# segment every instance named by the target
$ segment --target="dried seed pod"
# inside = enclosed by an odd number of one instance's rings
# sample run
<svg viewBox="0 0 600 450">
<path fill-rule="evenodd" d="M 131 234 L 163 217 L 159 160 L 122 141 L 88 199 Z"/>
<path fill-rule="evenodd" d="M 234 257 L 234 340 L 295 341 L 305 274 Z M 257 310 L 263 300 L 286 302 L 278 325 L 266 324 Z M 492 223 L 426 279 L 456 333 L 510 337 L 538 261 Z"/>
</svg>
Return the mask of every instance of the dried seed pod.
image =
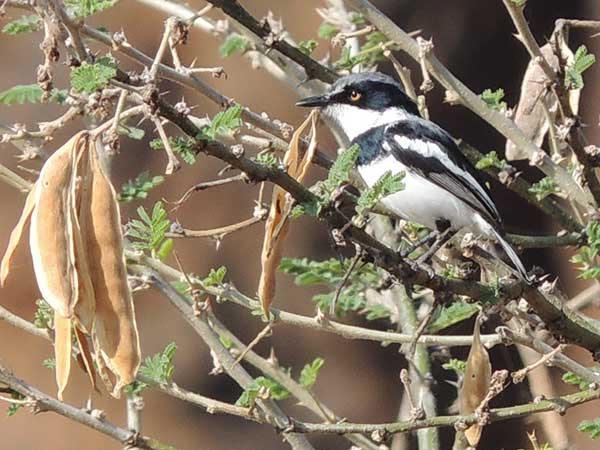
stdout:
<svg viewBox="0 0 600 450">
<path fill-rule="evenodd" d="M 82 236 L 88 226 L 88 216 L 81 217 L 81 204 L 89 204 L 92 178 L 90 155 L 92 144 L 88 135 L 80 141 L 73 163 L 73 169 L 75 178 L 72 184 L 72 194 L 73 204 L 71 210 L 71 216 L 73 224 L 73 238 L 75 254 L 75 264 L 78 277 L 78 296 L 75 307 L 75 316 L 77 327 L 87 334 L 91 336 L 95 311 L 95 301 L 87 254 Z"/>
<path fill-rule="evenodd" d="M 78 133 L 52 155 L 44 164 L 37 183 L 34 208 L 31 219 L 30 236 L 30 247 L 37 284 L 43 297 L 55 311 L 65 318 L 72 318 L 73 309 L 78 297 L 78 279 L 75 267 L 75 252 L 73 238 L 73 223 L 71 211 L 72 205 L 73 159 L 76 145 L 82 135 Z"/>
<path fill-rule="evenodd" d="M 72 342 L 71 335 L 71 319 L 63 317 L 59 312 L 55 312 L 54 318 L 55 338 L 54 346 L 55 348 L 56 375 L 56 379 L 58 387 L 58 397 L 61 401 L 63 398 L 62 394 L 67 384 L 70 371 Z"/>
<path fill-rule="evenodd" d="M 98 359 L 103 358 L 109 368 L 117 378 L 113 395 L 118 396 L 122 387 L 134 381 L 140 361 L 139 339 L 135 319 L 133 302 L 127 279 L 123 248 L 120 215 L 116 195 L 110 182 L 104 173 L 94 147 L 90 150 L 91 168 L 91 188 L 88 202 L 82 203 L 80 213 L 84 243 L 88 258 L 89 269 L 95 297 L 95 313 L 93 336 Z"/>
<path fill-rule="evenodd" d="M 467 360 L 467 364 L 462 387 L 459 393 L 459 410 L 461 415 L 466 415 L 474 413 L 485 397 L 488 391 L 490 383 L 492 369 L 487 350 L 480 340 L 480 330 L 481 316 L 478 316 L 475 322 L 472 346 Z M 483 427 L 478 424 L 474 424 L 467 428 L 464 432 L 470 446 L 476 447 L 480 439 Z"/>
<path fill-rule="evenodd" d="M 0 286 L 4 286 L 10 270 L 10 265 L 16 249 L 22 237 L 23 231 L 29 223 L 35 204 L 36 189 L 37 183 L 31 187 L 31 189 L 27 196 L 23 210 L 18 222 L 11 233 L 8 246 L 0 265 Z"/>
<path fill-rule="evenodd" d="M 265 225 L 265 234 L 261 256 L 261 276 L 259 282 L 258 292 L 264 314 L 269 318 L 269 308 L 274 298 L 276 285 L 276 269 L 281 259 L 282 245 L 289 228 L 288 217 L 291 209 L 289 200 L 284 190 L 275 185 L 268 218 Z M 284 159 L 284 164 L 290 176 L 300 182 L 304 179 L 315 152 L 317 144 L 316 137 L 316 113 L 314 110 L 294 133 Z M 303 132 L 308 126 L 311 122 L 311 139 L 305 155 L 300 155 L 300 140 Z"/>
<path fill-rule="evenodd" d="M 556 116 L 557 106 L 556 98 L 547 90 L 547 78 L 540 65 L 533 58 L 529 63 L 522 81 L 519 101 L 514 119 L 516 124 L 535 145 L 540 146 L 549 128 L 549 125 L 544 108 L 548 110 L 552 119 Z M 509 161 L 514 160 L 527 159 L 527 154 L 511 141 L 507 139 L 506 146 L 506 157 Z M 549 43 L 540 48 L 544 57 L 553 70 L 557 70 L 560 63 L 553 51 L 552 47 Z"/>
</svg>

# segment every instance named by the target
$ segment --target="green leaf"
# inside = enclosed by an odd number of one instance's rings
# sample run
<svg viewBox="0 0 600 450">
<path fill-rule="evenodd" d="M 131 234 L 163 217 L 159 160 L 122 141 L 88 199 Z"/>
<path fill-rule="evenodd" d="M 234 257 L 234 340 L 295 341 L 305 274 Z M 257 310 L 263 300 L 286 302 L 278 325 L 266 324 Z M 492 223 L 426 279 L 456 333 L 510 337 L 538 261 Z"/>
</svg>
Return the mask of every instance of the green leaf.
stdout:
<svg viewBox="0 0 600 450">
<path fill-rule="evenodd" d="M 457 301 L 447 306 L 441 308 L 428 327 L 429 332 L 436 333 L 453 325 L 471 317 L 479 311 L 478 305 L 472 303 L 468 303 L 464 301 Z"/>
<path fill-rule="evenodd" d="M 449 370 L 453 371 L 458 375 L 456 376 L 461 376 L 465 373 L 466 369 L 467 362 L 463 360 L 453 358 L 448 361 L 448 362 L 443 364 L 442 366 L 445 370 Z"/>
<path fill-rule="evenodd" d="M 354 24 L 358 26 L 361 26 L 366 24 L 366 19 L 364 15 L 360 13 L 355 12 L 351 12 L 350 15 L 350 21 Z"/>
<path fill-rule="evenodd" d="M 142 391 L 149 387 L 146 383 L 139 381 L 136 380 L 131 383 L 123 388 L 124 393 L 127 395 L 138 395 L 142 393 Z"/>
<path fill-rule="evenodd" d="M 115 5 L 118 0 L 65 0 L 64 2 L 68 7 L 68 9 L 72 11 L 76 17 L 80 18 L 80 19 L 105 10 Z"/>
<path fill-rule="evenodd" d="M 42 299 L 38 299 L 36 302 L 37 309 L 34 315 L 34 324 L 37 328 L 44 329 L 49 329 L 53 328 L 53 323 L 54 311 L 50 305 L 46 301 Z"/>
<path fill-rule="evenodd" d="M 338 28 L 331 24 L 326 22 L 323 22 L 319 27 L 318 32 L 318 36 L 324 39 L 331 39 L 336 36 L 339 32 L 340 31 Z"/>
<path fill-rule="evenodd" d="M 121 125 L 118 128 L 118 133 L 125 136 L 135 140 L 142 140 L 145 134 L 144 130 L 139 128 Z"/>
<path fill-rule="evenodd" d="M 138 175 L 135 179 L 127 181 L 122 187 L 119 197 L 119 201 L 126 203 L 135 200 L 147 198 L 149 191 L 159 185 L 164 181 L 164 177 L 160 175 L 152 176 L 150 175 L 149 171 L 144 171 Z"/>
<path fill-rule="evenodd" d="M 139 373 L 147 377 L 157 384 L 169 384 L 172 378 L 174 373 L 173 359 L 178 346 L 174 342 L 170 342 L 162 352 L 150 357 L 146 357 L 143 365 L 139 368 Z"/>
<path fill-rule="evenodd" d="M 373 186 L 362 191 L 356 205 L 356 212 L 361 215 L 363 215 L 370 211 L 382 198 L 391 195 L 404 189 L 403 179 L 406 174 L 403 172 L 393 175 L 391 171 L 387 171 L 379 178 Z"/>
<path fill-rule="evenodd" d="M 484 170 L 493 167 L 502 170 L 507 166 L 507 161 L 504 159 L 500 159 L 495 151 L 491 151 L 484 156 L 476 163 L 476 168 L 480 170 Z"/>
<path fill-rule="evenodd" d="M 365 314 L 365 319 L 372 321 L 376 320 L 385 319 L 391 317 L 391 312 L 388 307 L 378 304 L 366 304 L 361 312 Z"/>
<path fill-rule="evenodd" d="M 327 179 L 323 182 L 323 186 L 326 193 L 331 194 L 341 185 L 349 180 L 350 174 L 354 166 L 360 152 L 360 148 L 358 144 L 355 144 L 341 152 L 331 167 L 328 173 Z"/>
<path fill-rule="evenodd" d="M 173 249 L 174 243 L 173 239 L 169 238 L 169 239 L 164 240 L 161 244 L 159 248 L 156 252 L 156 258 L 162 261 L 166 259 Z"/>
<path fill-rule="evenodd" d="M 589 54 L 584 44 L 577 49 L 574 55 L 574 59 L 572 63 L 567 66 L 565 73 L 565 84 L 568 89 L 575 90 L 583 88 L 584 84 L 582 74 L 595 63 L 595 57 L 593 54 Z"/>
<path fill-rule="evenodd" d="M 191 165 L 195 163 L 197 154 L 195 141 L 187 137 L 169 137 L 168 140 L 171 147 L 174 153 L 182 158 L 187 164 Z M 155 139 L 149 142 L 150 149 L 159 150 L 164 149 L 164 142 L 160 139 Z"/>
<path fill-rule="evenodd" d="M 562 377 L 562 381 L 568 384 L 576 386 L 581 390 L 586 390 L 590 388 L 590 383 L 581 377 L 569 371 L 564 373 Z M 600 366 L 596 366 L 589 369 L 595 374 L 600 375 Z"/>
<path fill-rule="evenodd" d="M 589 434 L 591 439 L 600 439 L 600 417 L 592 421 L 585 420 L 580 423 L 577 428 L 579 432 L 583 432 Z"/>
<path fill-rule="evenodd" d="M 343 48 L 339 59 L 334 64 L 336 68 L 346 70 L 352 70 L 356 65 L 361 64 L 368 66 L 372 66 L 381 61 L 385 60 L 384 53 L 381 44 L 387 43 L 387 39 L 385 35 L 379 31 L 375 31 L 366 36 L 366 41 L 362 46 L 359 52 L 352 56 L 351 55 L 351 50 L 349 46 Z M 394 44 L 390 44 L 386 47 L 391 50 L 397 50 L 398 46 Z"/>
<path fill-rule="evenodd" d="M 350 47 L 345 45 L 342 49 L 340 56 L 338 60 L 334 62 L 334 66 L 339 69 L 346 70 L 351 70 L 354 66 L 356 64 L 355 60 L 351 55 Z"/>
<path fill-rule="evenodd" d="M 524 7 L 527 1 L 528 0 L 511 0 L 512 3 L 519 7 Z"/>
<path fill-rule="evenodd" d="M 260 153 L 256 155 L 253 159 L 257 163 L 272 167 L 276 167 L 280 166 L 281 162 L 273 153 L 269 152 L 263 152 L 265 153 Z"/>
<path fill-rule="evenodd" d="M 507 103 L 502 100 L 505 94 L 503 89 L 501 88 L 494 91 L 490 89 L 486 89 L 480 96 L 489 107 L 495 110 L 502 112 L 506 111 L 507 107 Z"/>
<path fill-rule="evenodd" d="M 325 361 L 322 357 L 317 357 L 310 363 L 305 365 L 302 370 L 300 376 L 299 381 L 302 386 L 306 388 L 311 388 L 316 382 L 319 372 L 323 366 Z"/>
<path fill-rule="evenodd" d="M 229 350 L 230 349 L 233 347 L 233 343 L 232 339 L 227 336 L 223 335 L 219 335 L 219 339 L 221 343 L 225 348 Z"/>
<path fill-rule="evenodd" d="M 596 279 L 600 278 L 600 266 L 598 263 L 598 256 L 600 252 L 600 223 L 591 220 L 586 227 L 587 245 L 581 247 L 577 254 L 571 258 L 571 262 L 576 265 L 581 272 L 578 276 L 583 279 Z"/>
<path fill-rule="evenodd" d="M 241 118 L 241 114 L 243 110 L 242 105 L 236 104 L 221 112 L 214 116 L 210 124 L 202 129 L 199 138 L 214 141 L 218 135 L 228 135 L 243 125 L 243 122 Z"/>
<path fill-rule="evenodd" d="M 302 286 L 323 285 L 333 290 L 328 293 L 315 295 L 311 300 L 322 310 L 328 310 L 333 299 L 337 288 L 344 277 L 350 263 L 349 259 L 342 264 L 338 259 L 330 259 L 322 261 L 312 261 L 305 258 L 301 259 L 283 258 L 279 266 L 279 270 L 295 276 L 295 284 Z M 340 316 L 351 311 L 365 314 L 370 321 L 389 315 L 389 311 L 368 306 L 364 297 L 365 290 L 378 284 L 380 277 L 375 267 L 371 264 L 363 264 L 353 270 L 343 288 L 336 303 L 336 314 Z"/>
<path fill-rule="evenodd" d="M 55 358 L 47 358 L 42 361 L 42 365 L 47 368 L 53 370 L 56 368 L 56 363 Z"/>
<path fill-rule="evenodd" d="M 204 286 L 218 286 L 222 284 L 225 277 L 227 273 L 227 267 L 223 266 L 218 267 L 216 270 L 212 267 L 208 275 L 202 282 Z"/>
<path fill-rule="evenodd" d="M 315 50 L 318 45 L 318 43 L 314 40 L 310 39 L 305 41 L 300 41 L 298 47 L 301 52 L 305 54 L 310 56 L 314 50 Z"/>
<path fill-rule="evenodd" d="M 40 86 L 36 84 L 32 84 L 30 85 L 18 85 L 0 93 L 0 103 L 7 105 L 30 103 L 40 103 L 42 98 L 43 92 Z M 49 100 L 62 104 L 68 96 L 68 92 L 64 90 L 53 89 Z"/>
<path fill-rule="evenodd" d="M 28 16 L 23 16 L 18 19 L 8 23 L 3 27 L 2 32 L 9 35 L 16 35 L 20 34 L 33 32 L 37 31 L 41 29 L 42 21 L 40 17 L 36 15 L 30 15 Z"/>
<path fill-rule="evenodd" d="M 550 177 L 546 177 L 531 185 L 529 192 L 535 195 L 537 200 L 540 201 L 552 194 L 558 193 L 558 188 L 554 180 Z"/>
<path fill-rule="evenodd" d="M 219 53 L 222 58 L 226 58 L 236 53 L 244 54 L 248 50 L 250 46 L 250 42 L 244 37 L 238 34 L 234 33 L 227 37 L 225 41 L 220 45 L 219 49 Z"/>
<path fill-rule="evenodd" d="M 160 201 L 155 203 L 152 212 L 151 218 L 142 206 L 137 209 L 137 213 L 141 220 L 135 219 L 131 220 L 127 230 L 126 235 L 133 238 L 132 244 L 136 249 L 150 251 L 152 252 L 152 256 L 156 258 L 159 250 L 165 239 L 165 234 L 169 229 L 171 224 L 163 205 Z"/>
<path fill-rule="evenodd" d="M 7 411 L 6 413 L 7 417 L 11 417 L 15 415 L 19 409 L 20 409 L 25 405 L 21 404 L 13 403 L 8 406 Z M 24 400 L 27 398 L 26 397 L 15 391 L 11 391 L 11 399 L 16 400 Z"/>
<path fill-rule="evenodd" d="M 107 86 L 110 80 L 117 76 L 117 71 L 114 59 L 110 56 L 105 56 L 100 58 L 94 63 L 83 62 L 80 66 L 72 70 L 70 75 L 72 88 L 77 92 L 90 94 Z"/>
<path fill-rule="evenodd" d="M 277 382 L 264 376 L 260 376 L 254 380 L 236 401 L 236 405 L 249 408 L 253 405 L 256 399 L 261 393 L 261 388 L 266 395 L 268 392 L 268 398 L 275 400 L 282 400 L 290 396 L 290 392 L 288 391 Z"/>
</svg>

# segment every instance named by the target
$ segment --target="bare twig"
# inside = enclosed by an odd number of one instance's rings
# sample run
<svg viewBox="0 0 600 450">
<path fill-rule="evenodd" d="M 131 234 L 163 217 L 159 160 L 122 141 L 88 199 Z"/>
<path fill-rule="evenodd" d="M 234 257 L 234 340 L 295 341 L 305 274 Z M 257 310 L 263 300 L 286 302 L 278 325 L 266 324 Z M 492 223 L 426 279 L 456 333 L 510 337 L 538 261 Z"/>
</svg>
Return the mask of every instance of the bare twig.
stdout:
<svg viewBox="0 0 600 450">
<path fill-rule="evenodd" d="M 26 397 L 30 401 L 35 403 L 35 409 L 37 412 L 46 411 L 51 411 L 108 436 L 127 446 L 132 446 L 152 450 L 163 450 L 167 446 L 151 438 L 142 436 L 134 431 L 117 427 L 106 420 L 101 420 L 93 416 L 87 412 L 53 398 L 23 381 L 12 375 L 4 366 L 0 365 L 0 383 L 4 384 L 14 391 Z"/>
<path fill-rule="evenodd" d="M 243 221 L 230 225 L 208 230 L 191 230 L 183 228 L 175 228 L 171 231 L 165 234 L 167 237 L 182 238 L 209 238 L 219 240 L 232 233 L 243 229 L 262 221 L 262 217 L 253 216 Z"/>
<path fill-rule="evenodd" d="M 557 354 L 565 350 L 563 349 L 567 346 L 559 345 L 551 351 L 545 354 L 533 363 L 511 374 L 512 380 L 515 384 L 522 382 L 529 373 L 530 372 L 543 365 L 551 365 L 552 361 L 556 354 Z"/>
<path fill-rule="evenodd" d="M 165 171 L 165 175 L 171 175 L 180 168 L 180 163 L 176 157 L 172 148 L 168 137 L 164 129 L 162 122 L 159 117 L 153 116 L 152 120 L 155 125 L 158 132 L 168 158 L 168 162 Z"/>
</svg>

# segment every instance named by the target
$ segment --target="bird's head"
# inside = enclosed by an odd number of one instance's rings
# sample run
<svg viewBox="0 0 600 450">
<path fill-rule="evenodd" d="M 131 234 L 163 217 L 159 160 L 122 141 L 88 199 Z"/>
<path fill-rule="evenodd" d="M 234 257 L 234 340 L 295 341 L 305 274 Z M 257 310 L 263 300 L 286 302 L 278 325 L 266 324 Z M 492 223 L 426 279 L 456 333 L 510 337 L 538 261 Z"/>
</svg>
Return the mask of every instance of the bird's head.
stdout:
<svg viewBox="0 0 600 450">
<path fill-rule="evenodd" d="M 400 84 L 390 77 L 381 73 L 367 72 L 368 73 L 352 74 L 339 78 L 328 90 L 325 94 L 306 98 L 297 102 L 296 106 L 307 107 L 319 107 L 327 120 L 350 140 L 374 127 L 401 120 L 410 115 L 419 115 L 417 104 L 405 93 Z"/>
</svg>

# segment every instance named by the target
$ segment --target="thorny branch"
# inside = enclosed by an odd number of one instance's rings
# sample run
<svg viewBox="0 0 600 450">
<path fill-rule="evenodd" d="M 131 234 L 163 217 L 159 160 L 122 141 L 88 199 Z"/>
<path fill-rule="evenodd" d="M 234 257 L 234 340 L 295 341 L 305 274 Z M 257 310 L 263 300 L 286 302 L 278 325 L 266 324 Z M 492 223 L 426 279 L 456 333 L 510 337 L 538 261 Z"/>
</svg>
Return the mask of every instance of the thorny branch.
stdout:
<svg viewBox="0 0 600 450">
<path fill-rule="evenodd" d="M 373 443 L 358 433 L 398 433 L 422 428 L 474 423 L 480 418 L 473 416 L 434 417 L 390 424 L 364 424 L 336 423 L 338 418 L 273 363 L 269 363 L 235 340 L 243 358 L 264 372 L 271 374 L 328 423 L 320 424 L 303 423 L 287 417 L 271 400 L 257 400 L 261 411 L 251 411 L 183 390 L 173 383 L 155 387 L 167 394 L 206 408 L 210 412 L 221 412 L 272 425 L 282 432 L 293 448 L 310 449 L 311 445 L 299 432 L 347 433 L 350 440 L 368 449 L 376 448 Z M 526 149 L 542 170 L 556 179 L 562 188 L 584 207 L 591 203 L 591 196 L 569 178 L 563 168 L 542 154 L 509 119 L 487 108 L 480 99 L 449 72 L 429 50 L 425 50 L 365 0 L 348 0 L 379 29 L 422 64 L 425 82 L 432 75 L 463 102 L 507 137 Z M 131 46 L 122 33 L 111 36 L 70 18 L 58 7 L 59 15 L 71 39 L 71 45 L 81 61 L 90 57 L 79 33 L 112 47 L 149 68 L 149 80 L 169 79 L 201 93 L 222 106 L 230 105 L 232 101 L 193 75 L 195 71 L 181 65 L 172 36 L 175 18 L 168 18 L 159 50 L 153 59 Z M 346 229 L 344 237 L 357 245 L 378 265 L 408 285 L 422 285 L 434 291 L 466 295 L 477 301 L 490 295 L 489 287 L 483 284 L 450 279 L 437 275 L 410 261 L 404 260 L 388 247 L 346 221 L 335 209 L 327 208 L 320 217 L 334 227 Z M 132 270 L 152 281 L 176 307 L 216 355 L 226 371 L 244 388 L 253 380 L 219 341 L 219 336 L 228 332 L 210 310 L 196 315 L 191 305 L 164 280 L 164 276 L 180 278 L 182 274 L 158 261 L 130 252 L 128 256 L 146 266 L 131 266 Z M 554 333 L 586 348 L 600 359 L 600 333 L 595 324 L 563 306 L 551 287 L 531 288 L 519 283 L 503 282 L 497 289 L 503 301 L 525 297 Z M 308 79 L 317 78 L 330 83 L 337 78 L 337 74 L 300 51 L 293 43 L 273 33 L 267 20 L 258 21 L 235 0 L 209 0 L 210 6 L 189 17 L 187 22 L 211 30 L 212 24 L 201 17 L 214 5 L 260 39 L 264 46 L 259 49 L 268 59 L 277 52 L 303 68 Z M 143 448 L 162 448 L 162 444 L 128 430 L 124 430 L 51 398 L 14 377 L 0 366 L 0 381 L 34 401 L 39 408 L 51 410 L 98 430 L 126 444 Z M 243 173 L 230 179 L 248 179 L 253 182 L 269 181 L 282 187 L 299 202 L 314 201 L 314 194 L 297 183 L 280 169 L 261 165 L 235 152 L 222 143 L 199 140 L 197 150 L 225 161 Z M 98 134 L 109 127 L 116 129 L 121 118 L 142 112 L 148 106 L 157 109 L 158 115 L 152 118 L 163 141 L 169 158 L 168 173 L 175 170 L 177 162 L 162 124 L 163 119 L 169 120 L 194 139 L 200 129 L 185 113 L 160 99 L 152 99 L 151 105 L 141 105 L 123 112 L 127 92 L 121 89 L 115 117 L 97 129 Z M 557 218 L 570 233 L 554 237 L 512 237 L 513 243 L 525 246 L 578 245 L 582 243 L 582 225 L 575 220 L 553 199 L 533 200 L 525 181 L 517 177 L 509 186 L 547 213 Z M 403 343 L 412 343 L 414 339 L 408 334 L 377 331 L 299 315 L 273 309 L 274 327 L 278 321 L 341 335 L 347 338 Z M 597 384 L 597 375 L 543 342 L 507 329 L 500 329 L 498 334 L 483 336 L 481 341 L 491 346 L 503 341 L 530 346 L 542 355 L 540 364 L 547 361 Z M 542 402 L 490 410 L 490 420 L 495 421 L 547 411 L 563 412 L 569 407 L 600 398 L 597 391 L 591 390 Z M 291 128 L 244 108 L 243 119 L 264 130 L 279 148 L 286 148 Z M 584 169 L 588 186 L 596 203 L 600 200 L 600 187 L 584 147 L 580 130 L 576 124 L 570 143 Z M 81 113 L 84 105 L 79 104 L 60 118 L 36 132 L 20 131 L 3 135 L 3 141 L 48 137 L 67 122 Z M 510 12 L 528 50 L 554 83 L 557 76 L 543 58 L 526 23 Z M 241 223 L 206 231 L 176 230 L 169 235 L 191 237 L 220 237 L 258 222 L 263 218 L 256 216 Z M 255 309 L 259 304 L 230 286 L 201 287 L 211 295 L 230 300 L 249 309 Z M 471 336 L 422 336 L 418 338 L 419 345 L 470 345 Z M 50 339 L 48 333 L 2 309 L 0 318 L 35 335 Z M 22 190 L 28 189 L 27 182 L 7 169 L 0 171 L 0 179 Z M 144 84 L 121 73 L 117 85 L 137 93 Z M 563 21 L 566 25 L 597 28 L 599 23 L 590 21 Z M 168 46 L 173 57 L 175 69 L 160 63 Z M 180 202 L 193 190 L 224 184 L 225 179 L 194 186 Z M 8 0 L 7 5 L 30 9 L 30 3 L 18 0 Z M 317 163 L 328 168 L 331 160 L 319 151 Z"/>
</svg>

